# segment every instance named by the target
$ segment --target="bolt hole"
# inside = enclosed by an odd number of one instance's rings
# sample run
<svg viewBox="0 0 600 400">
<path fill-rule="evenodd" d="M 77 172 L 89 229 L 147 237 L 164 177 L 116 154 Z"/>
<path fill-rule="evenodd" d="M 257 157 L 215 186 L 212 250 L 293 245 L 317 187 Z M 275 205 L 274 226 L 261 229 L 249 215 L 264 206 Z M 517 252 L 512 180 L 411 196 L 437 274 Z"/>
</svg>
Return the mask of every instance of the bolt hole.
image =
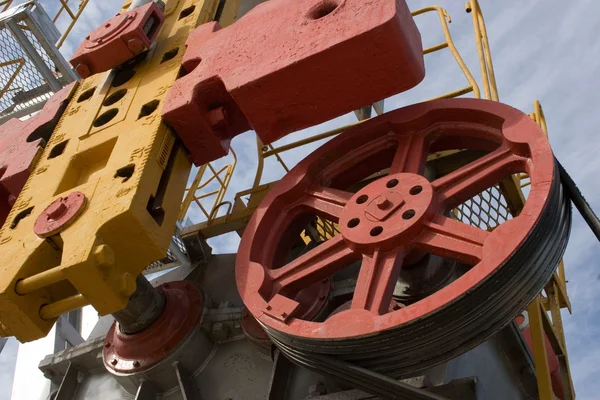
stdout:
<svg viewBox="0 0 600 400">
<path fill-rule="evenodd" d="M 104 100 L 103 105 L 104 106 L 110 106 L 116 103 L 122 99 L 126 94 L 127 93 L 127 89 L 122 89 L 113 93 Z"/>
<path fill-rule="evenodd" d="M 360 223 L 360 219 L 358 218 L 354 218 L 350 220 L 347 225 L 349 228 L 353 228 L 359 225 Z"/>
<path fill-rule="evenodd" d="M 146 117 L 154 113 L 154 112 L 157 108 L 160 102 L 159 100 L 154 100 L 142 106 L 138 119 L 140 119 L 144 117 Z"/>
<path fill-rule="evenodd" d="M 30 207 L 18 213 L 13 220 L 10 226 L 10 229 L 14 229 L 18 226 L 19 222 L 31 214 L 34 208 L 35 207 Z"/>
<path fill-rule="evenodd" d="M 383 227 L 379 226 L 375 226 L 370 232 L 370 235 L 373 237 L 379 236 L 383 231 Z"/>
<path fill-rule="evenodd" d="M 412 195 L 417 195 L 421 193 L 423 189 L 421 186 L 414 186 L 414 187 L 410 189 L 409 193 Z"/>
<path fill-rule="evenodd" d="M 314 8 L 310 11 L 309 15 L 313 20 L 317 20 L 322 18 L 332 13 L 338 6 L 337 2 L 332 0 L 326 0 L 321 3 Z"/>
<path fill-rule="evenodd" d="M 132 176 L 135 170 L 135 164 L 131 164 L 117 170 L 114 176 L 114 178 L 121 178 L 123 179 L 123 183 L 129 180 Z"/>
<path fill-rule="evenodd" d="M 120 71 L 116 74 L 112 82 L 112 87 L 118 87 L 126 83 L 132 79 L 136 72 L 136 71 L 130 68 L 128 68 Z"/>
<path fill-rule="evenodd" d="M 407 211 L 403 213 L 402 218 L 406 220 L 413 218 L 416 214 L 415 210 L 411 209 L 412 210 L 407 210 Z"/>
<path fill-rule="evenodd" d="M 388 181 L 386 185 L 387 188 L 392 188 L 396 187 L 399 183 L 400 182 L 396 179 L 391 179 L 393 180 Z"/>
<path fill-rule="evenodd" d="M 195 8 L 195 6 L 193 5 L 189 7 L 182 10 L 179 16 L 179 20 L 180 20 L 190 15 L 194 12 Z"/>
<path fill-rule="evenodd" d="M 68 142 L 68 140 L 66 140 L 54 146 L 51 150 L 49 154 L 48 159 L 52 159 L 57 157 L 61 155 L 64 151 Z"/>
<path fill-rule="evenodd" d="M 80 103 L 89 99 L 94 95 L 96 88 L 96 87 L 89 89 L 82 93 L 79 97 L 77 101 L 79 103 Z"/>
<path fill-rule="evenodd" d="M 368 196 L 366 195 L 362 195 L 358 197 L 356 201 L 357 204 L 363 204 L 367 202 L 368 200 Z"/>
<path fill-rule="evenodd" d="M 161 64 L 170 60 L 177 56 L 178 52 L 179 52 L 179 48 L 175 48 L 165 53 L 162 58 L 161 63 Z"/>
<path fill-rule="evenodd" d="M 102 114 L 94 121 L 93 126 L 96 127 L 100 127 L 106 124 L 116 117 L 116 116 L 119 112 L 119 108 L 114 108 L 107 111 Z"/>
</svg>

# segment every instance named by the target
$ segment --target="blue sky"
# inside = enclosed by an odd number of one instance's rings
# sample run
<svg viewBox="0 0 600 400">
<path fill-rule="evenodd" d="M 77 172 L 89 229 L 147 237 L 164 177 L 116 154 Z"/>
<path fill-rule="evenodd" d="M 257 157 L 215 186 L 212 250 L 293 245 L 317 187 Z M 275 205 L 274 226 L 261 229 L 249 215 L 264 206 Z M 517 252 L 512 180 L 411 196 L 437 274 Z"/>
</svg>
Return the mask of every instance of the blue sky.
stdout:
<svg viewBox="0 0 600 400">
<path fill-rule="evenodd" d="M 576 181 L 594 209 L 600 210 L 600 188 L 597 184 L 600 148 L 600 141 L 594 137 L 600 116 L 600 101 L 597 95 L 600 91 L 600 18 L 600 2 L 591 0 L 567 1 L 480 0 L 486 19 L 501 101 L 530 113 L 535 99 L 541 100 L 547 117 L 551 144 L 557 156 Z M 600 246 L 576 212 L 571 239 L 565 258 L 569 294 L 573 307 L 573 315 L 564 318 L 572 374 L 579 399 L 599 399 L 600 389 L 600 349 L 600 297 L 598 293 Z M 467 86 L 461 73 L 447 50 L 438 54 L 426 56 L 427 78 L 417 89 L 387 100 L 386 111 Z M 463 1 L 449 0 L 429 1 L 407 0 L 412 10 L 434 4 L 444 6 L 454 20 L 450 26 L 455 43 L 476 79 L 480 77 L 470 15 L 464 12 Z M 92 29 L 117 11 L 122 2 L 114 0 L 91 0 L 81 22 L 75 28 L 70 41 L 62 48 L 67 58 L 79 44 L 77 38 L 82 38 Z M 228 197 L 251 185 L 256 166 L 255 145 L 252 132 L 234 139 L 233 146 L 240 159 Z M 0 400 L 10 399 L 11 371 L 18 345 L 11 339 L 0 356 Z M 443 40 L 436 14 L 416 17 L 426 47 Z M 353 115 L 346 115 L 316 128 L 304 131 L 280 140 L 280 144 L 354 121 Z M 239 241 L 234 233 L 211 241 L 216 253 L 235 252 Z M 318 144 L 302 150 L 284 154 L 284 160 L 293 166 Z M 282 173 L 275 163 L 268 162 L 263 182 L 280 178 Z M 56 0 L 47 0 L 41 2 L 55 8 Z"/>
</svg>

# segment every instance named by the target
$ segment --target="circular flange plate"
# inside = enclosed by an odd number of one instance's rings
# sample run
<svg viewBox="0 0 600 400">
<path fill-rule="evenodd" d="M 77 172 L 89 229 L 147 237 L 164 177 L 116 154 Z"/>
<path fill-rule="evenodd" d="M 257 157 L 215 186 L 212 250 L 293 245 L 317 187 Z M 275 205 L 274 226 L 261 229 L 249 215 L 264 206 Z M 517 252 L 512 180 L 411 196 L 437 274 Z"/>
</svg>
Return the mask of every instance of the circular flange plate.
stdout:
<svg viewBox="0 0 600 400">
<path fill-rule="evenodd" d="M 166 283 L 156 288 L 160 292 L 165 296 L 165 306 L 159 318 L 149 327 L 140 332 L 133 334 L 126 334 L 121 332 L 116 321 L 111 327 L 106 337 L 103 354 L 104 364 L 108 370 L 123 374 L 138 373 L 149 369 L 164 359 L 182 343 L 188 335 L 201 321 L 203 310 L 203 298 L 200 289 L 194 284 L 183 281 Z"/>
<path fill-rule="evenodd" d="M 87 200 L 84 194 L 80 192 L 73 192 L 67 196 L 57 199 L 46 208 L 35 221 L 34 228 L 34 233 L 41 237 L 48 237 L 54 235 L 67 227 L 80 216 L 85 207 Z"/>
</svg>

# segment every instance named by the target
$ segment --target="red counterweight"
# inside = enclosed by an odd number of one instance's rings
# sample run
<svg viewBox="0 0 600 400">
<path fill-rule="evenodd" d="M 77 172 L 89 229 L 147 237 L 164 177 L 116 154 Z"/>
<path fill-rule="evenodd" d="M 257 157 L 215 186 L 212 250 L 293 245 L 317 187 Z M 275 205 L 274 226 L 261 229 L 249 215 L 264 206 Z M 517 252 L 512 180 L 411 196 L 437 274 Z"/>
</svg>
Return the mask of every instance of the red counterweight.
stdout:
<svg viewBox="0 0 600 400">
<path fill-rule="evenodd" d="M 97 73 L 109 70 L 122 64 L 149 48 L 157 36 L 164 21 L 164 11 L 154 2 L 151 2 L 122 14 L 118 14 L 92 32 L 77 49 L 70 62 L 81 77 L 86 78 Z"/>
<path fill-rule="evenodd" d="M 182 66 L 188 74 L 175 82 L 163 106 L 163 119 L 181 138 L 190 152 L 192 160 L 197 166 L 228 154 L 230 139 L 253 128 L 263 142 L 268 144 L 294 131 L 320 123 L 416 86 L 425 77 L 421 38 L 405 0 L 279 0 L 262 3 L 232 25 L 222 30 L 216 22 L 201 25 L 189 36 Z"/>
<path fill-rule="evenodd" d="M 50 136 L 66 107 L 75 83 L 73 83 L 58 92 L 48 100 L 41 111 L 34 116 L 24 121 L 14 118 L 0 126 L 0 226 L 4 223 L 15 201 L 30 175 L 43 146 Z"/>
</svg>

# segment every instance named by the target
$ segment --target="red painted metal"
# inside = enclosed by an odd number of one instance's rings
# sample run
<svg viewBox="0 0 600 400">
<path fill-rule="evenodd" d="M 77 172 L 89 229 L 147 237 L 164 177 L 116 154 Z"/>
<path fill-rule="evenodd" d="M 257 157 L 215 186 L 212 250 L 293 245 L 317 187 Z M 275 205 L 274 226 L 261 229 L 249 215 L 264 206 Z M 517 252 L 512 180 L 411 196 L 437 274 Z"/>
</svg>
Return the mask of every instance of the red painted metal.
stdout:
<svg viewBox="0 0 600 400">
<path fill-rule="evenodd" d="M 165 296 L 165 306 L 159 318 L 149 327 L 140 332 L 133 334 L 125 334 L 119 331 L 116 321 L 110 328 L 105 340 L 103 356 L 105 366 L 110 370 L 120 373 L 133 373 L 147 370 L 165 358 L 181 344 L 192 330 L 200 324 L 204 305 L 202 293 L 196 285 L 183 281 L 177 281 L 164 284 L 155 288 Z"/>
<path fill-rule="evenodd" d="M 272 345 L 271 341 L 263 327 L 259 324 L 255 317 L 244 307 L 242 314 L 241 326 L 244 332 L 248 339 L 260 347 L 267 349 L 270 349 Z"/>
<path fill-rule="evenodd" d="M 84 210 L 87 200 L 84 194 L 80 192 L 71 192 L 68 196 L 59 198 L 53 202 L 39 215 L 34 224 L 34 233 L 42 238 L 54 235 L 63 230 L 79 217 Z"/>
<path fill-rule="evenodd" d="M 554 174 L 554 158 L 547 140 L 537 124 L 522 112 L 500 103 L 474 99 L 452 99 L 422 103 L 391 112 L 348 130 L 310 155 L 284 177 L 265 198 L 246 227 L 236 260 L 236 277 L 238 288 L 246 307 L 264 325 L 292 336 L 314 339 L 337 339 L 375 334 L 423 317 L 466 295 L 506 261 L 521 244 L 535 225 L 546 204 Z M 531 178 L 531 188 L 525 207 L 519 216 L 488 232 L 448 217 L 452 209 L 518 171 L 528 173 Z M 474 266 L 457 280 L 422 300 L 393 312 L 389 311 L 394 287 L 406 255 L 425 251 Z M 296 314 L 294 300 L 295 293 L 362 259 L 351 307 L 320 322 L 313 322 Z M 290 262 L 285 259 L 296 237 L 314 215 L 339 223 L 341 233 Z M 422 176 L 428 153 L 456 149 L 467 149 L 487 152 L 484 156 L 432 182 Z M 389 175 L 365 185 L 358 183 L 378 172 L 389 168 Z M 274 304 L 288 314 L 287 318 L 274 318 L 269 310 Z"/>
<path fill-rule="evenodd" d="M 52 96 L 46 103 L 40 112 L 27 120 L 12 119 L 0 126 L 0 226 L 4 223 L 15 201 L 26 182 L 38 158 L 45 143 L 54 129 L 68 103 L 74 83 L 64 88 Z"/>
<path fill-rule="evenodd" d="M 268 144 L 294 131 L 323 122 L 371 103 L 412 88 L 424 78 L 424 67 L 420 34 L 404 0 L 279 0 L 262 3 L 234 24 L 222 30 L 216 22 L 202 25 L 189 36 L 182 66 L 189 73 L 174 83 L 163 107 L 163 118 L 176 132 L 186 145 L 195 164 L 200 165 L 226 155 L 231 138 L 253 128 L 264 143 Z"/>
<path fill-rule="evenodd" d="M 544 338 L 545 346 L 550 374 L 551 382 L 554 394 L 558 399 L 563 400 L 565 391 L 564 390 L 562 375 L 561 375 L 558 358 L 547 335 L 545 333 Z M 533 343 L 530 326 L 524 315 L 519 315 L 515 320 L 520 329 L 529 349 L 533 352 Z"/>
<path fill-rule="evenodd" d="M 154 2 L 152 1 L 133 10 L 115 16 L 90 33 L 75 52 L 70 62 L 81 77 L 85 78 L 98 73 L 109 70 L 122 64 L 149 48 L 157 36 L 164 22 L 164 11 Z"/>
</svg>

